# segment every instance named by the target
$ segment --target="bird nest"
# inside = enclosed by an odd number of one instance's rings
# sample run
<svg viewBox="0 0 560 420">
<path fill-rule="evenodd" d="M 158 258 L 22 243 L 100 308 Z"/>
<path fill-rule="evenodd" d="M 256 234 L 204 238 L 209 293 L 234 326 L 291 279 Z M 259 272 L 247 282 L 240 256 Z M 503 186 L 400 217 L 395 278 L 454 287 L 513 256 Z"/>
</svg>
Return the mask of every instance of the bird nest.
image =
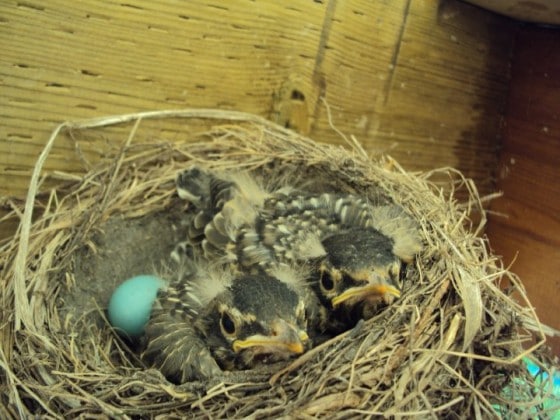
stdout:
<svg viewBox="0 0 560 420">
<path fill-rule="evenodd" d="M 3 278 L 0 361 L 3 389 L 0 398 L 3 418 L 42 415 L 49 417 L 105 416 L 116 417 L 244 417 L 347 418 L 368 415 L 451 418 L 494 417 L 501 413 L 519 416 L 539 414 L 546 392 L 525 369 L 521 358 L 531 355 L 545 368 L 551 363 L 542 349 L 545 338 L 542 327 L 527 301 L 520 281 L 491 254 L 483 232 L 485 213 L 473 182 L 452 169 L 413 174 L 405 171 L 391 158 L 370 159 L 352 137 L 347 148 L 317 143 L 256 117 L 240 113 L 197 110 L 176 112 L 159 112 L 63 124 L 53 134 L 37 162 L 26 201 L 5 200 L 3 204 L 20 224 L 16 234 L 1 245 L 0 267 Z M 354 328 L 320 344 L 294 360 L 247 371 L 234 372 L 210 383 L 171 384 L 156 370 L 144 365 L 132 348 L 113 332 L 104 316 L 110 294 L 117 283 L 134 274 L 133 268 L 160 270 L 157 261 L 165 260 L 181 232 L 180 217 L 185 205 L 175 196 L 174 181 L 179 171 L 193 163 L 212 168 L 249 170 L 264 176 L 281 170 L 286 177 L 305 176 L 324 188 L 367 195 L 382 194 L 407 210 L 420 224 L 425 247 L 415 261 L 401 298 L 367 321 L 360 321 Z M 42 168 L 55 141 L 71 140 L 81 160 L 88 162 L 80 147 L 81 141 L 102 141 L 124 133 L 126 141 L 81 176 L 53 172 L 48 179 L 58 179 L 49 193 L 37 194 Z M 180 119 L 182 128 L 175 134 L 185 142 L 146 141 L 150 134 L 142 133 L 142 126 L 157 119 L 162 125 Z M 511 298 L 513 292 L 524 305 Z M 458 193 L 468 198 L 458 202 Z"/>
</svg>

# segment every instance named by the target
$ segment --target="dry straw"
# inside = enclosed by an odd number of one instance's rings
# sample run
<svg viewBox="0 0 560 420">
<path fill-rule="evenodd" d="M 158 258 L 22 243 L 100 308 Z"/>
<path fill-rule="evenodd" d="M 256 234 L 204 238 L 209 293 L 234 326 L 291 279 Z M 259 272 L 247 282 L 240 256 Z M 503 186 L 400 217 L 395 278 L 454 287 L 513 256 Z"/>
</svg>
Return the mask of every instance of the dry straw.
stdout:
<svg viewBox="0 0 560 420">
<path fill-rule="evenodd" d="M 348 418 L 369 416 L 441 418 L 497 418 L 496 407 L 515 418 L 539 414 L 546 394 L 522 365 L 523 356 L 538 357 L 545 367 L 550 361 L 542 350 L 545 332 L 528 303 L 521 282 L 490 254 L 483 233 L 485 218 L 481 200 L 472 182 L 450 168 L 416 175 L 405 171 L 389 158 L 371 160 L 352 137 L 347 148 L 316 143 L 255 116 L 240 113 L 209 110 L 186 110 L 135 114 L 60 125 L 51 136 L 36 165 L 25 204 L 5 200 L 20 224 L 16 234 L 1 245 L 2 298 L 0 362 L 2 418 L 42 415 L 50 418 L 65 417 L 233 417 Z M 378 190 L 408 210 L 420 222 L 426 246 L 412 269 L 415 281 L 408 283 L 400 300 L 374 318 L 313 349 L 291 363 L 206 384 L 171 385 L 156 371 L 145 367 L 106 325 L 88 321 L 87 316 L 72 322 L 60 315 L 59 295 L 74 284 L 68 261 L 76 250 L 88 243 L 92 228 L 115 214 L 131 219 L 166 209 L 174 200 L 173 181 L 178 171 L 191 161 L 213 167 L 261 171 L 276 167 L 293 174 L 302 170 L 318 179 L 336 179 L 336 188 L 367 194 Z M 75 138 L 116 127 L 129 129 L 126 141 L 112 157 L 81 176 L 57 173 L 57 178 L 75 179 L 44 194 L 37 194 L 43 166 L 57 138 L 70 135 Z M 140 142 L 139 130 L 148 120 L 164 122 L 170 119 L 185 121 L 184 143 Z M 469 199 L 461 205 L 454 196 L 457 190 L 467 191 Z M 448 178 L 445 189 L 434 179 Z M 513 290 L 524 305 L 509 297 Z M 102 307 L 96 314 L 103 319 Z"/>
</svg>

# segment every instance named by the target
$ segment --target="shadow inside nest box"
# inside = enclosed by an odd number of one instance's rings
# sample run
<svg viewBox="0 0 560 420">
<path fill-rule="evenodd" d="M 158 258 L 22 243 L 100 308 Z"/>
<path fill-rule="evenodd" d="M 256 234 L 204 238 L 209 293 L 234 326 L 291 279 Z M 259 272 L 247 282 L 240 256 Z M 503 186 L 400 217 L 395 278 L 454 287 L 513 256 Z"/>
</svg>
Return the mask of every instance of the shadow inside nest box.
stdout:
<svg viewBox="0 0 560 420">
<path fill-rule="evenodd" d="M 291 163 L 278 159 L 270 162 L 256 172 L 257 176 L 266 182 L 271 179 L 275 181 L 288 179 L 295 182 L 294 186 L 311 193 L 333 192 L 366 195 L 374 202 L 380 204 L 394 201 L 389 196 L 382 192 L 378 185 L 365 183 L 361 170 L 353 160 L 348 159 L 338 162 L 329 161 L 314 163 Z M 271 185 L 277 188 L 278 185 Z"/>
<path fill-rule="evenodd" d="M 164 272 L 169 261 L 172 250 L 185 234 L 184 225 L 185 214 L 180 202 L 167 209 L 140 217 L 129 219 L 119 215 L 111 217 L 91 233 L 87 241 L 90 245 L 84 245 L 72 256 L 71 269 L 74 279 L 74 285 L 62 292 L 62 300 L 61 314 L 81 313 L 97 313 L 96 322 L 99 326 L 104 325 L 97 308 L 105 310 L 116 287 L 125 280 L 138 275 Z"/>
</svg>

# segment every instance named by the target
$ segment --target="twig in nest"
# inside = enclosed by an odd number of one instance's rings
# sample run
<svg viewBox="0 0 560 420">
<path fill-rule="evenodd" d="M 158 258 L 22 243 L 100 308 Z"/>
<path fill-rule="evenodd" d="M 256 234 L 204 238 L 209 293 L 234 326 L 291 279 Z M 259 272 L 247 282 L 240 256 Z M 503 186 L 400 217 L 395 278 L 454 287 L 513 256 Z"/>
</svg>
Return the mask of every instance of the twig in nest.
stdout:
<svg viewBox="0 0 560 420">
<path fill-rule="evenodd" d="M 388 385 L 389 385 L 392 380 L 393 373 L 404 361 L 407 357 L 409 352 L 409 346 L 406 344 L 413 344 L 418 338 L 424 332 L 433 312 L 440 303 L 443 297 L 447 291 L 450 284 L 450 280 L 446 279 L 441 285 L 430 301 L 427 307 L 422 309 L 422 315 L 413 332 L 408 339 L 408 342 L 403 343 L 402 347 L 388 360 L 384 376 L 380 381 Z"/>
<path fill-rule="evenodd" d="M 389 172 L 380 161 L 369 160 L 351 137 L 348 141 L 352 150 L 317 143 L 253 115 L 215 110 L 180 110 L 125 115 L 60 125 L 53 133 L 36 164 L 25 205 L 14 201 L 8 218 L 21 220 L 20 228 L 12 240 L 1 244 L 0 263 L 5 284 L 0 292 L 5 308 L 0 314 L 3 331 L 0 352 L 0 368 L 6 372 L 9 412 L 24 417 L 44 415 L 82 417 L 113 414 L 182 417 L 188 408 L 193 416 L 220 417 L 261 413 L 277 417 L 321 415 L 323 408 L 345 409 L 341 415 L 447 416 L 458 413 L 464 417 L 492 414 L 487 401 L 500 401 L 500 391 L 525 370 L 520 358 L 535 354 L 544 341 L 544 331 L 532 308 L 525 309 L 497 286 L 500 279 L 508 279 L 526 300 L 521 282 L 507 270 L 497 266 L 499 260 L 488 253 L 486 242 L 476 237 L 483 225 L 469 226 L 471 212 L 481 211 L 482 202 L 472 182 L 450 168 L 424 173 L 408 173 L 393 160 Z M 329 179 L 336 190 L 372 196 L 377 193 L 401 206 L 418 221 L 426 247 L 415 263 L 416 279 L 400 300 L 364 325 L 377 328 L 361 341 L 353 330 L 320 345 L 270 377 L 268 372 L 253 380 L 239 375 L 240 383 L 214 388 L 200 401 L 195 394 L 201 391 L 194 383 L 176 386 L 127 356 L 101 322 L 74 335 L 59 317 L 60 300 L 74 251 L 92 240 L 93 226 L 115 214 L 124 219 L 154 216 L 172 207 L 173 182 L 178 171 L 193 162 L 215 169 L 249 169 L 264 177 L 277 167 L 295 177 L 303 174 L 310 179 Z M 112 148 L 113 162 L 92 168 L 77 184 L 56 188 L 45 205 L 37 195 L 43 166 L 56 137 L 68 127 L 77 141 L 83 130 L 100 130 L 106 140 L 123 132 L 111 125 L 124 123 L 133 126 L 123 148 Z M 181 125 L 181 136 L 191 143 L 155 144 L 145 134 L 148 118 L 187 118 L 190 123 Z M 530 413 L 543 398 L 530 374 L 523 377 L 528 390 L 521 399 L 508 401 L 505 411 Z M 536 330 L 540 342 L 526 351 L 520 346 L 527 332 L 519 330 L 520 321 Z M 468 202 L 462 206 L 450 192 L 455 188 L 467 189 Z M 469 285 L 474 285 L 480 293 L 467 311 Z M 477 353 L 454 351 L 460 341 L 468 343 Z M 198 119 L 229 123 L 209 130 L 207 122 Z M 472 369 L 476 360 L 484 361 L 485 370 Z M 448 178 L 451 186 L 444 190 L 438 180 Z M 106 207 L 95 212 L 102 196 Z M 438 308 L 446 292 L 450 299 Z M 110 188 L 104 191 L 105 180 L 110 180 Z M 299 375 L 287 376 L 299 368 Z"/>
<path fill-rule="evenodd" d="M 277 382 L 280 377 L 285 375 L 299 368 L 319 354 L 324 350 L 343 340 L 352 333 L 352 329 L 335 337 L 315 347 L 298 358 L 288 366 L 271 376 L 269 383 L 272 387 Z"/>
</svg>

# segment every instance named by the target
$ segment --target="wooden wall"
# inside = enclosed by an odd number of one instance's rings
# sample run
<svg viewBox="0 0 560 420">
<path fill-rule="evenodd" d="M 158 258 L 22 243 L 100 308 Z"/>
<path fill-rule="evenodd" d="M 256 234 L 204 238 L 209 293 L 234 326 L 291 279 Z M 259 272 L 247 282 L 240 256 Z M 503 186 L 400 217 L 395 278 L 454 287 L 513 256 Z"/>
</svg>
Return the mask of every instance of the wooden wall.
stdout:
<svg viewBox="0 0 560 420">
<path fill-rule="evenodd" d="M 492 210 L 504 214 L 508 217 L 492 217 L 488 227 L 488 234 L 495 252 L 503 257 L 506 264 L 513 262 L 512 270 L 518 274 L 526 287 L 529 298 L 543 322 L 560 330 L 560 29 L 546 29 L 529 26 L 519 32 L 512 64 L 512 77 L 504 135 L 504 139 L 499 166 L 499 179 L 497 188 L 504 192 L 503 197 L 493 203 Z M 549 340 L 556 354 L 560 356 L 560 338 Z"/>
<path fill-rule="evenodd" d="M 355 135 L 370 152 L 388 152 L 410 170 L 454 165 L 476 179 L 483 193 L 492 191 L 499 131 L 509 79 L 508 65 L 515 25 L 507 19 L 457 1 L 393 0 L 336 0 L 284 2 L 273 0 L 195 0 L 180 2 L 138 0 L 120 1 L 4 0 L 0 4 L 0 194 L 22 196 L 26 189 L 30 171 L 51 130 L 61 121 L 156 109 L 203 107 L 240 110 L 255 113 L 301 131 L 320 141 L 343 143 L 330 127 L 321 97 L 327 98 L 335 123 L 342 132 Z M 56 146 L 45 170 L 78 171 L 79 164 L 70 146 Z M 174 140 L 181 139 L 175 130 L 168 130 Z"/>
</svg>

